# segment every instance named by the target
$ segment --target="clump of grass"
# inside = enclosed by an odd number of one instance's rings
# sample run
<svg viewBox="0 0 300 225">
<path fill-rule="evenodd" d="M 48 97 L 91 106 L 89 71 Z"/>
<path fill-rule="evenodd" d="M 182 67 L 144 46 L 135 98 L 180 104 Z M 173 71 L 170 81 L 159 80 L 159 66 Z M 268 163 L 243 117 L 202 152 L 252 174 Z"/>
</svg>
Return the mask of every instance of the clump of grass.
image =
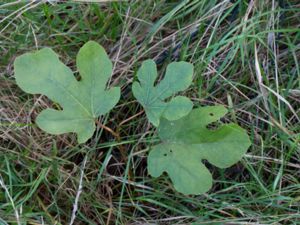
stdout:
<svg viewBox="0 0 300 225">
<path fill-rule="evenodd" d="M 299 67 L 300 43 L 300 12 L 297 1 L 222 1 L 195 0 L 191 1 L 163 1 L 95 3 L 63 2 L 0 2 L 0 41 L 1 45 L 0 72 L 0 171 L 1 178 L 0 207 L 0 223 L 7 224 L 17 223 L 38 224 L 70 224 L 74 205 L 78 208 L 73 224 L 287 224 L 298 224 L 300 207 L 299 198 L 300 182 L 299 152 L 300 114 L 300 71 Z M 227 106 L 230 110 L 225 121 L 235 121 L 249 131 L 253 144 L 241 163 L 225 170 L 210 167 L 216 182 L 209 193 L 199 196 L 184 196 L 176 192 L 167 176 L 154 179 L 148 176 L 146 168 L 147 147 L 158 140 L 150 136 L 156 130 L 149 125 L 140 107 L 131 95 L 131 85 L 141 61 L 147 58 L 154 58 L 158 64 L 161 75 L 169 62 L 180 59 L 192 62 L 196 68 L 193 86 L 186 93 L 197 106 L 219 104 Z M 114 63 L 114 71 L 110 83 L 122 86 L 122 100 L 106 118 L 100 118 L 101 122 L 119 134 L 121 140 L 116 140 L 110 132 L 99 126 L 92 140 L 83 145 L 77 145 L 75 137 L 71 135 L 52 136 L 44 133 L 34 125 L 34 120 L 38 112 L 52 103 L 42 96 L 30 96 L 22 92 L 15 84 L 12 65 L 15 57 L 25 52 L 48 46 L 60 54 L 63 61 L 75 71 L 75 57 L 79 47 L 89 40 L 95 40 L 106 48 Z M 80 182 L 83 189 L 76 202 Z"/>
</svg>

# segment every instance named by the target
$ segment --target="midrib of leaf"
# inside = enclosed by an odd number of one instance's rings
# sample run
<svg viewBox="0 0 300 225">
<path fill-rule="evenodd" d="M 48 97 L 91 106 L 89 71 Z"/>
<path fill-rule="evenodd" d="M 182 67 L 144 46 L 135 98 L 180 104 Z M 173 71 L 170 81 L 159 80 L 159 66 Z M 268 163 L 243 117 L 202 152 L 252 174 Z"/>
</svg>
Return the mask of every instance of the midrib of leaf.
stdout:
<svg viewBox="0 0 300 225">
<path fill-rule="evenodd" d="M 151 76 L 150 71 L 147 71 L 147 79 L 146 83 L 149 85 L 146 85 L 147 92 L 146 90 L 146 92 L 145 107 L 148 107 L 149 102 L 147 101 L 149 101 L 150 93 L 151 85 L 152 85 L 154 84 L 151 84 L 150 79 Z"/>
<path fill-rule="evenodd" d="M 55 121 L 89 121 L 93 119 L 90 118 L 74 118 L 70 119 L 55 119 Z"/>
<path fill-rule="evenodd" d="M 170 86 L 169 83 L 167 87 L 166 85 L 166 88 L 162 90 L 159 94 L 154 95 L 153 97 L 148 104 L 148 105 L 152 105 L 157 99 L 161 101 L 164 101 L 164 99 L 160 99 L 160 95 L 161 97 L 166 89 L 167 90 Z M 157 107 L 150 107 L 153 108 L 159 108 Z M 154 88 L 157 90 L 157 87 Z"/>
<path fill-rule="evenodd" d="M 91 114 L 81 103 L 70 91 L 65 88 L 65 86 L 55 80 L 54 80 L 51 78 L 46 79 L 49 80 L 49 81 L 54 83 L 54 85 L 58 85 L 62 90 L 69 94 L 69 96 L 73 97 L 72 98 L 84 111 L 85 112 L 87 113 L 87 116 L 93 118 L 93 116 Z"/>
<path fill-rule="evenodd" d="M 232 133 L 228 133 L 224 135 L 219 139 L 213 140 L 202 140 L 198 142 L 190 143 L 190 141 L 191 140 L 182 138 L 180 137 L 184 137 L 185 134 L 194 133 L 196 132 L 198 137 L 205 135 L 212 135 L 217 134 L 223 127 L 223 129 L 226 128 L 226 125 L 222 126 L 218 129 L 219 130 L 212 131 L 202 127 L 189 129 L 183 129 L 183 131 L 175 132 L 172 137 L 164 139 L 161 138 L 161 140 L 165 143 L 173 144 L 177 144 L 194 145 L 199 145 L 207 143 L 217 143 L 221 142 L 222 143 L 227 143 L 221 140 L 223 140 Z M 234 142 L 233 140 L 229 140 L 230 143 Z M 178 128 L 179 130 L 182 128 Z M 197 129 L 199 130 L 194 130 Z"/>
<path fill-rule="evenodd" d="M 189 140 L 171 139 L 167 139 L 169 140 L 163 140 L 162 143 L 168 145 L 172 145 L 176 144 L 177 145 L 179 144 L 191 146 L 195 146 L 208 145 L 222 144 L 231 143 L 238 143 L 240 142 L 239 140 L 233 141 L 235 140 L 230 140 L 224 141 L 224 139 L 220 139 L 209 141 L 203 140 L 205 141 L 191 143 Z"/>
<path fill-rule="evenodd" d="M 94 88 L 95 81 L 95 77 L 93 75 L 91 81 L 90 87 L 91 85 L 90 89 L 91 103 L 90 101 L 91 106 L 91 110 L 93 115 L 93 117 L 95 117 L 94 112 L 95 112 L 94 109 L 94 92 L 95 88 L 94 90 L 95 86 Z M 94 70 L 94 68 L 92 69 L 93 70 Z M 94 72 L 96 71 L 94 71 L 92 71 Z M 95 73 L 91 73 L 93 74 Z"/>
</svg>

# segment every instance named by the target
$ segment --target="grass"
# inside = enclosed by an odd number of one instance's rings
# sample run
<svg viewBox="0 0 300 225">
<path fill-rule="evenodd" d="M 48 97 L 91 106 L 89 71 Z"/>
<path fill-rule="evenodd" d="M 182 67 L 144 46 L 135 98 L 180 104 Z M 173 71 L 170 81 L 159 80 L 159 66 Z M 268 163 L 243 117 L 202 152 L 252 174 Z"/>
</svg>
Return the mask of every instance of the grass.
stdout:
<svg viewBox="0 0 300 225">
<path fill-rule="evenodd" d="M 78 200 L 78 210 L 73 224 L 300 224 L 300 66 L 300 6 L 297 0 L 233 1 L 200 0 L 180 1 L 144 1 L 94 3 L 66 2 L 33 2 L 1 1 L 0 6 L 0 202 L 0 224 L 70 224 L 74 203 Z M 146 160 L 150 145 L 157 140 L 151 137 L 155 130 L 147 121 L 142 109 L 132 96 L 131 85 L 141 61 L 152 57 L 159 65 L 161 76 L 167 64 L 175 60 L 184 60 L 192 62 L 196 68 L 193 85 L 185 94 L 193 99 L 195 106 L 222 104 L 231 110 L 224 121 L 234 121 L 247 130 L 253 143 L 247 154 L 239 164 L 227 169 L 210 168 L 215 180 L 213 188 L 206 194 L 198 196 L 185 196 L 175 191 L 166 174 L 157 179 L 149 177 L 146 168 Z M 71 134 L 52 136 L 41 131 L 34 123 L 34 119 L 39 112 L 52 104 L 45 96 L 27 95 L 16 86 L 13 73 L 13 60 L 20 54 L 47 46 L 52 48 L 61 55 L 61 59 L 76 72 L 75 59 L 77 51 L 87 40 L 95 40 L 106 48 L 114 64 L 114 70 L 110 85 L 121 85 L 122 96 L 118 106 L 100 121 L 119 134 L 121 138 L 118 142 L 109 132 L 99 127 L 91 140 L 83 145 L 77 145 L 75 136 Z M 80 183 L 82 187 L 81 195 L 77 199 Z"/>
</svg>

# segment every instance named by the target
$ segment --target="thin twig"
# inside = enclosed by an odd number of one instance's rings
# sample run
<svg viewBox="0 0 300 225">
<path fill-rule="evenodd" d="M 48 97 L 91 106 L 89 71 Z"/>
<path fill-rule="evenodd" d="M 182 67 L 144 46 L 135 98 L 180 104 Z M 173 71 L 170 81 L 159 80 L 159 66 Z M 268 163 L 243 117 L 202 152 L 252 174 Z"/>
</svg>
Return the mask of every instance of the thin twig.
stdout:
<svg viewBox="0 0 300 225">
<path fill-rule="evenodd" d="M 120 138 L 119 132 L 116 132 L 112 130 L 112 129 L 102 124 L 102 123 L 97 120 L 96 119 L 96 124 L 100 127 L 111 133 L 116 139 L 117 142 L 121 142 L 121 136 Z M 118 145 L 118 149 L 119 149 L 123 160 L 125 161 L 127 157 L 126 154 L 126 150 L 121 144 L 119 147 Z"/>
<path fill-rule="evenodd" d="M 97 120 L 96 119 L 96 124 L 101 128 L 109 132 L 118 140 L 120 139 L 120 137 L 118 133 L 114 131 L 110 128 L 106 126 Z"/>
<path fill-rule="evenodd" d="M 13 199 L 10 194 L 3 180 L 1 174 L 0 177 L 0 186 L 3 188 L 9 199 L 13 208 L 15 215 L 17 224 L 20 225 L 21 225 L 19 213 L 15 206 Z"/>
<path fill-rule="evenodd" d="M 122 121 L 119 125 L 120 126 L 135 118 L 140 115 L 144 113 L 144 110 L 142 110 L 142 111 L 126 119 Z"/>
<path fill-rule="evenodd" d="M 80 196 L 82 192 L 82 185 L 84 173 L 85 168 L 87 160 L 87 154 L 86 157 L 84 159 L 83 164 L 81 170 L 80 180 L 76 196 L 75 201 L 73 207 L 71 219 L 69 225 L 72 225 L 74 222 L 76 217 L 76 213 L 78 209 L 78 204 Z"/>
</svg>

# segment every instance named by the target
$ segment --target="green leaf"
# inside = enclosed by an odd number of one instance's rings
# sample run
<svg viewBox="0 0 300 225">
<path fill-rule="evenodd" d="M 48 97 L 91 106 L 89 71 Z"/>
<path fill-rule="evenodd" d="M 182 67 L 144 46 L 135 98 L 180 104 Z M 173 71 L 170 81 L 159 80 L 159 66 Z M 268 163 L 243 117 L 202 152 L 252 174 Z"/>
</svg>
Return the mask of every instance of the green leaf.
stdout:
<svg viewBox="0 0 300 225">
<path fill-rule="evenodd" d="M 143 106 L 150 122 L 156 127 L 159 125 L 161 117 L 171 120 L 176 120 L 188 114 L 192 110 L 193 104 L 187 97 L 182 96 L 178 96 L 172 99 L 168 102 L 163 101 L 180 91 L 183 91 L 190 86 L 192 82 L 193 70 L 193 65 L 186 62 L 174 62 L 168 65 L 165 77 L 158 85 L 154 86 L 154 83 L 157 77 L 157 71 L 155 62 L 152 60 L 145 60 L 143 63 L 137 74 L 139 82 L 134 82 L 132 88 L 133 94 L 141 105 Z"/>
<path fill-rule="evenodd" d="M 237 125 L 232 123 L 224 125 L 217 129 L 208 129 L 206 126 L 218 120 L 226 114 L 227 110 L 222 106 L 209 106 L 198 108 L 193 110 L 186 116 L 176 121 L 170 121 L 163 119 L 158 129 L 158 134 L 162 142 L 153 147 L 148 157 L 148 169 L 150 174 L 155 177 L 159 176 L 164 172 L 168 173 L 173 183 L 176 190 L 185 194 L 200 194 L 209 190 L 212 185 L 212 176 L 208 170 L 201 161 L 205 159 L 212 164 L 220 168 L 227 168 L 239 161 L 246 152 L 250 145 L 250 141 L 246 131 Z"/>
<path fill-rule="evenodd" d="M 60 134 L 70 132 L 77 133 L 79 143 L 84 143 L 93 135 L 95 128 L 95 118 L 105 114 L 111 110 L 117 103 L 120 97 L 120 87 L 106 89 L 106 84 L 112 72 L 112 64 L 105 51 L 100 45 L 92 41 L 88 41 L 80 50 L 77 56 L 76 64 L 81 76 L 81 80 L 77 82 L 71 70 L 61 62 L 55 52 L 48 47 L 33 53 L 27 53 L 16 58 L 14 65 L 16 82 L 21 89 L 30 94 L 43 94 L 53 101 L 59 104 L 64 110 L 47 109 L 41 112 L 38 116 L 36 120 L 37 125 L 43 130 L 51 134 Z"/>
</svg>

